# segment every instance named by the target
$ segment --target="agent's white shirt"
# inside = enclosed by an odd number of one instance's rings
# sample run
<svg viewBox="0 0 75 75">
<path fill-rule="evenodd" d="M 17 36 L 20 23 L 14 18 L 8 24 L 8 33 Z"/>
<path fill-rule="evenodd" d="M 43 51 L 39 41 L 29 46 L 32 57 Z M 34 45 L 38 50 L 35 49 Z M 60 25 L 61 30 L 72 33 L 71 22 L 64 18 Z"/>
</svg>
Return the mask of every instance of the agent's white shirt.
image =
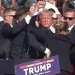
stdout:
<svg viewBox="0 0 75 75">
<path fill-rule="evenodd" d="M 50 30 L 54 33 L 55 33 L 55 28 L 52 26 L 50 26 Z"/>
<path fill-rule="evenodd" d="M 11 29 L 13 27 L 12 23 L 11 25 L 10 23 Z"/>
<path fill-rule="evenodd" d="M 72 30 L 75 25 L 75 23 L 70 27 L 68 28 L 69 32 Z"/>
</svg>

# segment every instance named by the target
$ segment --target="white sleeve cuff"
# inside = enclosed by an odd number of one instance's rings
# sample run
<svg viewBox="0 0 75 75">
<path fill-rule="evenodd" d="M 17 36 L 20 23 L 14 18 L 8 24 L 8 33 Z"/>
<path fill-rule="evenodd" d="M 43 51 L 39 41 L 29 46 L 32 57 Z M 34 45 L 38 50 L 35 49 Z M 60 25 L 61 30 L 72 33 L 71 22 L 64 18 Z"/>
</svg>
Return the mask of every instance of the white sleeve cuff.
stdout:
<svg viewBox="0 0 75 75">
<path fill-rule="evenodd" d="M 34 15 L 36 15 L 40 12 L 35 12 Z"/>
<path fill-rule="evenodd" d="M 28 14 L 25 18 L 26 23 L 29 24 L 31 18 Z"/>
<path fill-rule="evenodd" d="M 47 48 L 46 49 L 44 53 L 47 54 L 51 51 Z"/>
</svg>

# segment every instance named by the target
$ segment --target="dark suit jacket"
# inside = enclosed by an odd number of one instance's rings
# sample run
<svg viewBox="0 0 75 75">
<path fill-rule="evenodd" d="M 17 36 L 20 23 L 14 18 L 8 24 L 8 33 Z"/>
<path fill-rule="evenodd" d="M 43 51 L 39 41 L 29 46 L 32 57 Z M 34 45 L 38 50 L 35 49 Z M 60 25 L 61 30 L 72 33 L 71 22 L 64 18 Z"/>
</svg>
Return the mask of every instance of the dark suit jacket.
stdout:
<svg viewBox="0 0 75 75">
<path fill-rule="evenodd" d="M 3 30 L 2 29 L 4 25 L 4 24 L 3 20 L 1 23 L 0 21 L 0 58 L 3 59 L 9 58 L 9 54 L 11 42 L 9 39 L 10 38 L 7 38 L 9 35 L 8 33 L 6 37 L 5 37 L 3 33 L 2 32 Z"/>
<path fill-rule="evenodd" d="M 61 36 L 58 34 L 53 33 L 49 30 L 45 29 L 44 31 L 42 28 L 38 28 L 30 27 L 30 31 L 38 37 L 40 37 L 41 40 L 45 40 L 47 44 L 47 46 L 51 51 L 51 56 L 58 55 L 59 55 L 60 67 L 60 69 L 65 70 L 71 72 L 70 61 L 70 60 L 69 56 L 72 40 L 70 44 L 70 41 L 67 40 L 70 39 L 66 37 L 61 35 Z"/>
<path fill-rule="evenodd" d="M 36 16 L 32 16 L 30 21 L 29 25 L 33 25 L 32 26 L 36 27 L 36 26 L 35 22 L 38 15 L 34 15 Z"/>
<path fill-rule="evenodd" d="M 31 46 L 30 46 L 30 55 L 31 55 L 31 58 L 33 56 L 33 58 L 39 58 L 39 59 L 43 58 L 45 56 L 44 51 L 45 50 L 44 47 L 47 47 L 45 46 L 45 42 L 39 39 L 39 38 L 36 38 L 36 36 L 35 35 L 31 34 L 29 38 L 33 38 L 29 40 L 30 42 L 29 43 Z M 38 15 L 32 16 L 29 25 L 32 26 L 36 27 L 36 23 L 35 23 L 36 19 L 37 19 Z M 41 47 L 44 49 L 40 50 Z M 34 43 L 32 43 L 34 41 Z M 37 47 L 37 45 L 39 46 Z M 34 36 L 32 37 L 32 36 Z M 40 48 L 38 49 L 38 48 Z M 38 56 L 36 57 L 36 56 Z M 34 39 L 35 38 L 35 39 Z M 34 40 L 35 40 L 35 41 Z M 40 51 L 39 51 L 40 50 Z M 31 54 L 32 53 L 32 54 Z"/>
<path fill-rule="evenodd" d="M 33 45 L 34 47 L 34 43 L 36 47 L 36 39 L 35 41 L 33 35 L 29 34 L 29 40 L 27 36 L 28 35 L 27 32 L 26 27 L 28 26 L 25 21 L 24 19 L 23 21 L 18 24 L 19 25 L 14 25 L 14 26 L 12 29 L 8 23 L 8 25 L 4 25 L 2 30 L 4 30 L 2 32 L 6 37 L 8 33 L 11 37 L 14 37 L 10 40 L 12 41 L 11 48 L 11 58 L 15 59 L 19 59 L 28 58 L 27 53 L 26 55 L 28 48 L 26 47 L 29 46 L 29 57 L 32 58 L 36 59 L 38 54 L 37 55 L 37 51 L 36 50 L 39 50 L 40 52 L 40 48 L 42 49 L 41 52 L 43 53 L 45 49 L 45 47 L 41 44 L 39 42 L 38 46 L 41 46 L 39 47 L 35 50 L 35 48 L 32 48 Z M 28 45 L 28 41 L 33 42 L 33 41 L 35 42 L 31 44 L 31 43 Z M 31 39 L 31 40 L 30 41 L 30 39 Z M 23 47 L 24 47 L 24 48 L 23 49 Z"/>
<path fill-rule="evenodd" d="M 9 38 L 10 40 L 13 36 L 13 38 L 21 32 L 27 25 L 25 21 L 26 20 L 22 20 L 22 21 L 18 23 L 20 24 L 15 24 L 13 27 L 9 26 L 11 25 L 7 23 L 3 23 L 3 25 L 1 31 L 1 32 L 4 37 L 5 38 Z"/>
<path fill-rule="evenodd" d="M 46 45 L 45 47 L 43 42 L 45 42 L 38 39 L 40 38 L 35 38 L 37 37 L 33 34 L 29 32 L 28 35 L 29 40 L 28 40 L 30 48 L 30 49 L 29 53 L 31 58 L 39 59 L 44 58 L 45 54 L 44 53 L 46 49 Z"/>
<path fill-rule="evenodd" d="M 25 19 L 23 20 L 18 24 L 13 26 L 15 27 L 10 28 L 12 27 L 8 24 L 4 24 L 2 28 L 2 35 L 3 33 L 4 37 L 8 37 L 11 41 L 12 42 L 11 46 L 11 50 L 10 53 L 12 58 L 15 59 L 20 59 L 22 56 L 22 50 L 25 36 L 25 31 L 24 31 L 27 25 L 25 21 Z"/>
<path fill-rule="evenodd" d="M 70 59 L 72 64 L 73 64 L 75 70 L 75 44 L 73 44 L 70 50 Z M 70 33 L 74 32 L 75 28 L 75 26 L 74 26 L 69 33 Z"/>
</svg>

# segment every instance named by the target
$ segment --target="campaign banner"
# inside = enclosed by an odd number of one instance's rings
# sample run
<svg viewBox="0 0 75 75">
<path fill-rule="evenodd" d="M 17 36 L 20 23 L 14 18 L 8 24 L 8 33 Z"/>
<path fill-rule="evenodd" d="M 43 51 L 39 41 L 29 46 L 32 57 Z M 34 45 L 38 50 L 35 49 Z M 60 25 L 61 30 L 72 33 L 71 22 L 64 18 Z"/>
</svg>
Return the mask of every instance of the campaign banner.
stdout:
<svg viewBox="0 0 75 75">
<path fill-rule="evenodd" d="M 50 75 L 59 74 L 60 72 L 59 60 L 59 56 L 57 55 L 55 56 L 53 56 L 49 58 L 41 59 L 28 62 L 16 65 L 15 66 L 15 75 Z"/>
</svg>

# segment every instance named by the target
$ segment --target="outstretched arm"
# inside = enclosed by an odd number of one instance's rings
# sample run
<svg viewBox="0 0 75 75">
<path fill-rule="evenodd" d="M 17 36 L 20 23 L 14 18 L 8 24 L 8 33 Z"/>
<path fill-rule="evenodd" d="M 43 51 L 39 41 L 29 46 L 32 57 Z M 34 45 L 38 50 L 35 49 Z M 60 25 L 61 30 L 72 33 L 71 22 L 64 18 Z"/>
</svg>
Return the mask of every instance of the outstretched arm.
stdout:
<svg viewBox="0 0 75 75">
<path fill-rule="evenodd" d="M 44 46 L 39 42 L 37 40 L 35 36 L 34 34 L 33 36 L 33 34 L 29 32 L 28 35 L 29 41 L 29 45 L 36 49 L 37 50 L 42 52 L 46 54 L 47 57 L 50 57 L 51 52 L 50 49 L 49 49 Z"/>
</svg>

